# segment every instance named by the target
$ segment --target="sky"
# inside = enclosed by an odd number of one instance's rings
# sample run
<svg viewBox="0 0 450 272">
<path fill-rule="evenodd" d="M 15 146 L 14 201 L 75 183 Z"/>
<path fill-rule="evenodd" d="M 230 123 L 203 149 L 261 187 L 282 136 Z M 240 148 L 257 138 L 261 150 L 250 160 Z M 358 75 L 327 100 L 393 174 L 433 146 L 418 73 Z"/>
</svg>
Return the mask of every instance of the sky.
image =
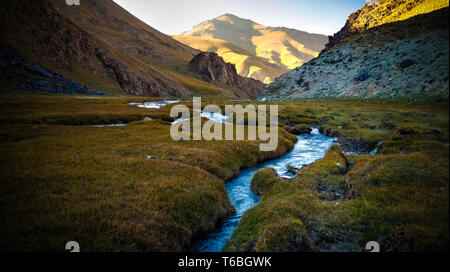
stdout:
<svg viewBox="0 0 450 272">
<path fill-rule="evenodd" d="M 275 27 L 281 26 L 319 34 L 332 35 L 343 27 L 349 15 L 364 5 L 365 0 L 113 0 L 138 18 L 159 31 L 170 35 L 179 34 L 190 29 L 199 23 L 217 17 L 226 13 L 230 13 L 242 18 L 251 20 L 263 25 Z"/>
</svg>

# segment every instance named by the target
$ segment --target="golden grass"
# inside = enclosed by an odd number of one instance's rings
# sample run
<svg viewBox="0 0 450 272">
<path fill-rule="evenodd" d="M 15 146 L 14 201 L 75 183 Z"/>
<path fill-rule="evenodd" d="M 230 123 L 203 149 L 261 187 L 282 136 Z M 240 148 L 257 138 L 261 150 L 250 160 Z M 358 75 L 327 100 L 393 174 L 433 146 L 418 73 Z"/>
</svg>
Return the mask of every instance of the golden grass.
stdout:
<svg viewBox="0 0 450 272">
<path fill-rule="evenodd" d="M 122 98 L 108 97 L 64 96 L 50 95 L 2 94 L 0 101 L 0 154 L 0 201 L 2 206 L 0 224 L 0 246 L 1 250 L 24 251 L 63 251 L 65 243 L 70 240 L 79 241 L 82 251 L 180 251 L 186 249 L 194 236 L 213 230 L 216 223 L 233 211 L 224 188 L 224 181 L 236 175 L 241 168 L 255 166 L 258 162 L 285 154 L 292 146 L 295 138 L 282 131 L 279 148 L 273 152 L 259 152 L 259 142 L 239 141 L 174 141 L 170 138 L 169 107 L 158 110 L 140 108 L 126 104 L 132 101 L 149 101 L 157 98 L 127 97 Z M 126 127 L 91 127 L 94 122 L 106 123 L 130 122 Z M 146 116 L 152 117 L 154 121 L 138 121 Z M 148 155 L 157 155 L 158 159 L 147 160 Z"/>
<path fill-rule="evenodd" d="M 389 0 L 382 0 L 379 5 L 373 6 L 373 8 L 365 12 L 363 17 L 357 20 L 353 26 L 355 29 L 362 28 L 367 29 L 389 23 L 405 20 L 418 15 L 427 13 L 450 6 L 448 0 L 411 0 L 403 1 L 400 3 L 395 3 L 395 1 Z"/>
</svg>

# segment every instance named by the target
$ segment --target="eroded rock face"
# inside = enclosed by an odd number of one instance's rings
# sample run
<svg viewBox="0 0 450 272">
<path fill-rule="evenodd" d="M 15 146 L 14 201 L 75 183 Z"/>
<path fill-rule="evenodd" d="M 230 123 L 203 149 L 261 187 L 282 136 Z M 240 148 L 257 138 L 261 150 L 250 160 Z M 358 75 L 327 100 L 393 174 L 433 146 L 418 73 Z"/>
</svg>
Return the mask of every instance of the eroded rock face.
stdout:
<svg viewBox="0 0 450 272">
<path fill-rule="evenodd" d="M 110 74 L 114 77 L 121 88 L 130 94 L 144 96 L 158 96 L 169 95 L 177 97 L 185 95 L 187 91 L 177 83 L 169 81 L 157 72 L 152 70 L 147 70 L 146 80 L 143 79 L 135 73 L 131 72 L 130 69 L 113 58 L 109 57 L 107 53 L 102 50 L 97 50 L 96 55 L 97 59 L 104 65 L 104 67 L 110 70 Z"/>
<path fill-rule="evenodd" d="M 212 82 L 219 81 L 231 86 L 236 86 L 238 81 L 235 66 L 229 63 L 225 63 L 224 60 L 215 53 L 209 52 L 205 52 L 199 54 L 192 59 L 189 65 L 190 70 L 197 73 L 202 76 L 205 81 Z"/>
<path fill-rule="evenodd" d="M 232 87 L 243 91 L 253 98 L 258 97 L 265 85 L 260 81 L 254 79 L 241 77 L 237 74 L 235 66 L 230 63 L 226 63 L 218 54 L 211 52 L 202 52 L 193 58 L 189 64 L 189 69 L 200 76 L 202 80 L 209 82 L 220 82 Z"/>
</svg>

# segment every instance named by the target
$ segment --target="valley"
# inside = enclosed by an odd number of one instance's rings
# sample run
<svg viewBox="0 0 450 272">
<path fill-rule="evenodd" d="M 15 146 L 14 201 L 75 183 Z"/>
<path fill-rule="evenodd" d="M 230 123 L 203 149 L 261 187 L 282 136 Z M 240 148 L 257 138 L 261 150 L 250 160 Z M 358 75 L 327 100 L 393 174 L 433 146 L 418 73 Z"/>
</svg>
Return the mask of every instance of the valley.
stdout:
<svg viewBox="0 0 450 272">
<path fill-rule="evenodd" d="M 449 55 L 448 0 L 389 0 L 369 1 L 350 15 L 341 29 L 330 37 L 285 27 L 270 27 L 234 15 L 227 10 L 204 21 L 179 35 L 168 35 L 152 27 L 112 0 L 82 0 L 80 6 L 69 6 L 57 0 L 7 0 L 0 12 L 0 228 L 0 252 L 63 252 L 67 241 L 76 241 L 85 252 L 364 252 L 369 241 L 378 242 L 382 252 L 446 252 L 449 246 L 449 146 L 448 67 Z M 191 259 L 186 256 L 183 266 L 211 266 L 209 259 Z M 269 145 L 277 138 L 276 148 L 265 150 L 260 147 Z M 267 116 L 256 116 L 256 110 L 263 106 Z M 234 117 L 226 116 L 228 108 L 238 109 Z M 181 24 L 182 18 L 167 17 L 171 23 Z M 237 137 L 255 132 L 255 139 Z M 204 138 L 219 128 L 217 137 Z M 277 112 L 273 120 L 267 115 Z M 283 2 L 287 6 L 299 3 Z"/>
<path fill-rule="evenodd" d="M 349 250 L 343 243 L 350 242 L 352 250 L 362 250 L 366 239 L 379 239 L 393 251 L 400 242 L 405 250 L 444 250 L 448 232 L 448 157 L 448 107 L 444 105 L 411 105 L 407 103 L 392 103 L 326 100 L 322 101 L 280 103 L 280 117 L 291 121 L 289 125 L 280 124 L 278 149 L 273 152 L 259 152 L 257 141 L 188 141 L 174 142 L 170 137 L 170 106 L 155 109 L 132 106 L 130 102 L 148 101 L 152 98 L 113 98 L 15 94 L 2 94 L 0 119 L 2 159 L 1 163 L 2 221 L 2 249 L 59 251 L 69 237 L 81 242 L 85 251 L 170 251 L 187 250 L 194 236 L 213 231 L 217 221 L 234 213 L 225 189 L 225 183 L 238 175 L 241 169 L 254 167 L 259 163 L 282 156 L 292 149 L 298 138 L 288 132 L 294 127 L 315 126 L 328 135 L 338 138 L 342 147 L 333 147 L 322 160 L 301 170 L 293 180 L 279 179 L 267 169 L 257 173 L 252 183 L 253 191 L 262 195 L 262 202 L 246 213 L 225 250 L 250 250 L 249 245 L 257 242 L 255 250 L 271 251 L 312 250 Z M 264 244 L 260 243 L 266 228 L 285 233 Z M 305 244 L 291 245 L 297 234 L 312 241 L 311 247 L 303 248 Z M 95 128 L 87 125 L 116 123 L 127 122 L 128 126 Z M 403 235 L 411 241 L 397 237 L 399 229 L 405 231 Z M 424 243 L 413 243 L 418 236 L 426 238 Z M 312 240 L 317 233 L 328 236 Z M 223 101 L 204 101 L 221 105 Z M 379 149 L 376 155 L 369 155 L 375 148 Z M 278 222 L 276 214 L 286 218 Z M 24 231 L 30 234 L 22 241 Z M 257 218 L 273 218 L 268 222 Z M 149 116 L 152 121 L 140 121 Z M 367 230 L 366 220 L 372 222 Z"/>
</svg>

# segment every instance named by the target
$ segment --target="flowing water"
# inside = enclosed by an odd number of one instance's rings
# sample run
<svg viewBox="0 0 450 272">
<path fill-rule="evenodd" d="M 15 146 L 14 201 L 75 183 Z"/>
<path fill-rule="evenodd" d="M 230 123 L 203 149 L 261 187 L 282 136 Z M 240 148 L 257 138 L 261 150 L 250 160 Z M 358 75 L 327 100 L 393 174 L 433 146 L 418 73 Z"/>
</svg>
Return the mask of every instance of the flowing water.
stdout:
<svg viewBox="0 0 450 272">
<path fill-rule="evenodd" d="M 322 158 L 333 143 L 335 139 L 319 133 L 318 129 L 314 129 L 311 133 L 298 136 L 298 140 L 294 147 L 290 152 L 279 158 L 260 164 L 254 168 L 247 169 L 240 171 L 239 176 L 226 183 L 225 187 L 232 204 L 236 208 L 236 213 L 224 220 L 219 228 L 204 237 L 200 240 L 194 242 L 191 247 L 191 251 L 202 252 L 220 252 L 225 244 L 231 237 L 234 231 L 238 225 L 244 213 L 253 207 L 260 201 L 260 197 L 256 195 L 251 191 L 250 186 L 251 181 L 255 173 L 259 170 L 265 168 L 273 168 L 279 177 L 290 179 L 295 178 L 297 170 Z M 155 101 L 157 102 L 134 103 L 130 103 L 131 105 L 148 108 L 160 108 L 180 101 Z M 207 118 L 218 123 L 227 123 L 228 117 L 220 113 L 210 112 L 201 112 L 201 117 Z M 174 124 L 190 120 L 186 119 L 178 118 L 171 123 Z"/>
<path fill-rule="evenodd" d="M 220 252 L 225 244 L 231 237 L 241 218 L 245 212 L 253 207 L 260 201 L 260 197 L 256 195 L 251 191 L 250 186 L 251 181 L 255 173 L 259 170 L 265 168 L 273 168 L 280 177 L 291 179 L 295 177 L 295 173 L 294 169 L 297 170 L 322 158 L 336 139 L 320 134 L 316 128 L 311 133 L 298 136 L 298 141 L 290 152 L 282 157 L 261 164 L 253 168 L 242 170 L 238 176 L 225 184 L 226 190 L 231 201 L 237 212 L 224 220 L 218 229 L 192 244 L 191 251 L 206 252 Z"/>
<path fill-rule="evenodd" d="M 159 109 L 170 104 L 181 102 L 178 100 L 161 100 L 162 101 L 143 102 L 145 103 L 133 102 L 129 103 L 129 105 L 131 105 L 143 108 L 154 109 Z"/>
<path fill-rule="evenodd" d="M 119 124 L 114 124 L 98 125 L 92 125 L 92 127 L 122 127 L 128 125 L 124 123 L 117 123 Z"/>
</svg>

